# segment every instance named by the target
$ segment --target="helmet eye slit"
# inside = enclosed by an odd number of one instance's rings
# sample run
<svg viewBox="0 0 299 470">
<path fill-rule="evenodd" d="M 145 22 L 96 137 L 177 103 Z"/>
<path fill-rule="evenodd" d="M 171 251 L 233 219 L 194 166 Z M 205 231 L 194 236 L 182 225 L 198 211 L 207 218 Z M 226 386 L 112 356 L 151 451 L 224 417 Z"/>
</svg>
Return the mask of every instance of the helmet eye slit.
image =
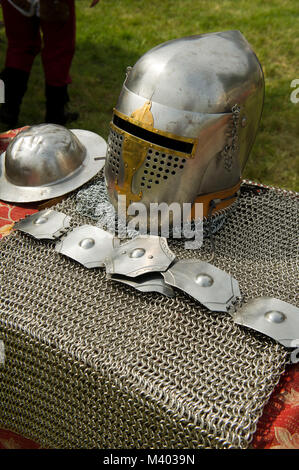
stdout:
<svg viewBox="0 0 299 470">
<path fill-rule="evenodd" d="M 165 136 L 138 126 L 114 114 L 113 117 L 113 124 L 122 130 L 134 136 L 153 144 L 169 149 L 187 154 L 192 154 L 194 144 L 189 142 L 184 141 Z"/>
</svg>

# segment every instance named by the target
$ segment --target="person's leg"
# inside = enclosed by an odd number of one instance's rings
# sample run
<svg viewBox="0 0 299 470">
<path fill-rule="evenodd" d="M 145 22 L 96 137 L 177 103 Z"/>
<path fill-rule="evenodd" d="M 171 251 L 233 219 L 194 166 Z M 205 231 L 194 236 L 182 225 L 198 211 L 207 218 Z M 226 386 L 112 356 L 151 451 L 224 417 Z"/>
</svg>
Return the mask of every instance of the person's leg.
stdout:
<svg viewBox="0 0 299 470">
<path fill-rule="evenodd" d="M 69 101 L 67 86 L 71 83 L 70 70 L 75 50 L 76 27 L 75 8 L 75 0 L 66 0 L 69 8 L 69 15 L 67 20 L 63 22 L 57 21 L 48 21 L 45 19 L 41 19 L 41 27 L 43 34 L 43 39 L 42 58 L 45 76 L 46 88 L 46 117 L 44 121 L 63 125 L 78 118 L 78 113 L 70 113 L 66 111 L 66 106 Z"/>
<path fill-rule="evenodd" d="M 7 40 L 8 45 L 7 48 L 5 66 L 7 68 L 12 68 L 24 71 L 30 73 L 34 59 L 40 51 L 41 45 L 41 39 L 39 29 L 39 20 L 36 16 L 32 17 L 27 17 L 23 15 L 6 0 L 2 0 L 3 15 Z"/>
<path fill-rule="evenodd" d="M 28 18 L 19 12 L 6 0 L 2 0 L 3 17 L 4 21 L 7 40 L 7 47 L 5 64 L 5 68 L 0 74 L 0 79 L 3 80 L 5 87 L 5 102 L 0 109 L 0 122 L 11 128 L 16 127 L 22 99 L 26 91 L 29 76 L 35 56 L 39 53 L 41 45 L 41 40 L 39 30 L 39 19 L 35 17 Z"/>
</svg>

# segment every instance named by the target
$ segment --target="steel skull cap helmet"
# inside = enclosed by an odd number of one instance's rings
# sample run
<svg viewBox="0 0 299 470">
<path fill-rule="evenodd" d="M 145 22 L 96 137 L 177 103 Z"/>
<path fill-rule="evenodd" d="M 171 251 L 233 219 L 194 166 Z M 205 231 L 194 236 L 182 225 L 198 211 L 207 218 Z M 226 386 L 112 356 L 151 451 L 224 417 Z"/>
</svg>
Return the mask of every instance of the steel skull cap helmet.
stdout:
<svg viewBox="0 0 299 470">
<path fill-rule="evenodd" d="M 40 124 L 28 128 L 22 131 L 14 137 L 1 157 L 0 190 L 0 199 L 10 202 L 31 202 L 44 200 L 63 195 L 79 187 L 98 173 L 104 165 L 107 145 L 103 138 L 92 132 L 79 129 L 69 130 L 63 126 L 51 124 Z"/>
<path fill-rule="evenodd" d="M 189 203 L 202 202 L 204 217 L 210 214 L 211 200 L 216 202 L 216 211 L 230 205 L 235 200 L 241 181 L 241 175 L 256 136 L 261 116 L 264 97 L 264 78 L 261 66 L 249 43 L 239 31 L 227 31 L 193 36 L 172 40 L 158 46 L 145 53 L 128 72 L 112 117 L 106 157 L 105 176 L 108 193 L 112 203 L 116 208 L 119 195 L 126 195 L 128 205 L 134 202 L 143 202 L 147 207 L 152 203 Z"/>
</svg>

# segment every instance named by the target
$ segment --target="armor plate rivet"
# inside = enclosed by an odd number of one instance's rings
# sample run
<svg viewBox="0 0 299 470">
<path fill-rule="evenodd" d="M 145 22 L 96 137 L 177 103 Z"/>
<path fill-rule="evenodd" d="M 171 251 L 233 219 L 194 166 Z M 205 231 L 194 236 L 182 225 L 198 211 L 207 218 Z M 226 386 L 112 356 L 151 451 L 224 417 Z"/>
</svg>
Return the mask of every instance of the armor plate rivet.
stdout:
<svg viewBox="0 0 299 470">
<path fill-rule="evenodd" d="M 130 257 L 133 258 L 139 258 L 143 256 L 144 256 L 145 252 L 146 251 L 142 248 L 138 248 L 134 249 L 130 254 Z"/>
<path fill-rule="evenodd" d="M 213 283 L 214 282 L 212 277 L 206 274 L 202 273 L 196 276 L 196 283 L 201 287 L 210 287 Z"/>
<path fill-rule="evenodd" d="M 46 223 L 48 220 L 48 218 L 43 216 L 41 216 L 37 218 L 34 222 L 34 224 L 38 225 Z"/>
<path fill-rule="evenodd" d="M 286 316 L 281 312 L 273 310 L 265 313 L 265 318 L 272 323 L 281 323 L 286 320 Z"/>
<path fill-rule="evenodd" d="M 84 249 L 88 249 L 92 248 L 95 244 L 95 240 L 92 238 L 86 238 L 82 240 L 81 240 L 79 244 L 80 247 Z"/>
</svg>

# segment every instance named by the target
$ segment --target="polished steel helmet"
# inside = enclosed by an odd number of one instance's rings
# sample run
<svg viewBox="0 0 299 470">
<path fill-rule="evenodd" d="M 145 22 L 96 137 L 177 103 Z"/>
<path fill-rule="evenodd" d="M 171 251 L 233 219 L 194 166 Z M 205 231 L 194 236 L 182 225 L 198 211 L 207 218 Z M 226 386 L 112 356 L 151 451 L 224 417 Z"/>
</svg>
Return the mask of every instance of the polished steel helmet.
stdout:
<svg viewBox="0 0 299 470">
<path fill-rule="evenodd" d="M 0 184 L 0 199 L 9 202 L 31 202 L 45 200 L 63 195 L 77 188 L 85 183 L 104 167 L 107 144 L 103 138 L 92 132 L 78 129 L 71 131 L 61 125 L 47 124 L 40 124 L 28 128 L 22 131 L 12 139 L 5 152 L 1 155 Z"/>
<path fill-rule="evenodd" d="M 142 202 L 147 206 L 151 203 L 189 203 L 202 202 L 204 216 L 210 215 L 211 200 L 216 211 L 229 205 L 236 199 L 241 179 L 241 174 L 255 139 L 262 111 L 264 95 L 264 79 L 261 66 L 249 43 L 239 31 L 227 31 L 187 37 L 166 42 L 150 50 L 139 59 L 133 68 L 129 68 L 119 99 L 113 114 L 108 142 L 105 169 L 106 184 L 111 201 L 116 208 L 119 195 L 127 196 L 127 205 L 133 202 Z"/>
</svg>

